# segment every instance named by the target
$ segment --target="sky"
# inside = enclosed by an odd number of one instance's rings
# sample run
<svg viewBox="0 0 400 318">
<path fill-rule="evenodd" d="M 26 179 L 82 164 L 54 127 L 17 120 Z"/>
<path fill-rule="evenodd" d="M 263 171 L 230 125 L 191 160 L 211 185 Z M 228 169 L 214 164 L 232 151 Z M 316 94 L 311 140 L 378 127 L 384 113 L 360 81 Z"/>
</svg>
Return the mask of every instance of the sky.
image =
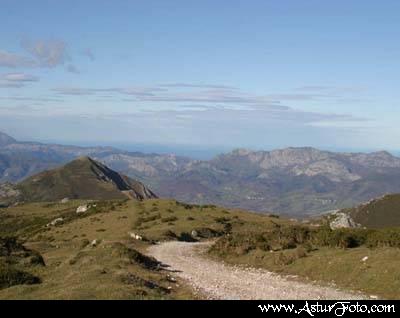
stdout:
<svg viewBox="0 0 400 318">
<path fill-rule="evenodd" d="M 78 1 L 0 0 L 0 130 L 22 140 L 51 141 L 62 143 L 112 145 L 150 145 L 152 150 L 180 148 L 225 150 L 232 148 L 268 149 L 292 146 L 310 146 L 325 149 L 368 150 L 400 150 L 400 91 L 398 85 L 400 81 L 400 1 L 341 0 L 329 1 L 305 0 L 229 0 L 212 1 L 178 0 L 115 1 L 95 0 Z"/>
</svg>

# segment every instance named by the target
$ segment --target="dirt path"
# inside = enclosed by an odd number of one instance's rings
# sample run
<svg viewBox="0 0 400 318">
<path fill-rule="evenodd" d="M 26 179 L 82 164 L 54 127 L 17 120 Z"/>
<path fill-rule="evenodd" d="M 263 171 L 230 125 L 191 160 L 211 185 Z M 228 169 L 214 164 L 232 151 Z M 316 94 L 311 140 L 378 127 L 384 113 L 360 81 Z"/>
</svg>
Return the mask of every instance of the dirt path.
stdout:
<svg viewBox="0 0 400 318">
<path fill-rule="evenodd" d="M 208 259 L 202 253 L 210 243 L 167 242 L 149 247 L 148 254 L 156 258 L 160 261 L 169 266 L 170 270 L 176 271 L 176 274 L 188 282 L 201 297 L 212 299 L 361 299 L 363 295 L 338 290 L 332 287 L 325 287 L 293 281 L 265 270 L 227 265 L 223 263 Z"/>
</svg>

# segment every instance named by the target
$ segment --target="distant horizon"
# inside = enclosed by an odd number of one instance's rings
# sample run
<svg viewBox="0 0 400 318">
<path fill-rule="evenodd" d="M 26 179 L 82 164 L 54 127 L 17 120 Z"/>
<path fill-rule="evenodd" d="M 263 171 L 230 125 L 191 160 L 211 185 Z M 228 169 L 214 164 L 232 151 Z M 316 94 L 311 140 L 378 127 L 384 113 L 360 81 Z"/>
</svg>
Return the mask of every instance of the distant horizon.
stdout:
<svg viewBox="0 0 400 318">
<path fill-rule="evenodd" d="M 214 147 L 209 147 L 192 145 L 174 144 L 142 144 L 125 142 L 77 141 L 72 140 L 40 139 L 17 138 L 11 134 L 0 130 L 0 133 L 4 133 L 20 142 L 36 142 L 46 144 L 57 144 L 67 146 L 90 147 L 112 147 L 120 150 L 134 152 L 139 152 L 147 154 L 172 154 L 199 160 L 208 160 L 213 158 L 218 155 L 228 153 L 238 149 L 245 149 L 251 151 L 269 151 L 290 148 L 312 148 L 324 151 L 358 153 L 370 153 L 382 151 L 386 151 L 395 156 L 400 156 L 400 150 L 385 149 L 342 148 L 338 147 L 334 148 L 330 147 L 316 147 L 307 145 L 297 146 L 284 145 L 279 147 L 253 148 L 237 146 L 227 147 L 228 146 Z"/>
</svg>

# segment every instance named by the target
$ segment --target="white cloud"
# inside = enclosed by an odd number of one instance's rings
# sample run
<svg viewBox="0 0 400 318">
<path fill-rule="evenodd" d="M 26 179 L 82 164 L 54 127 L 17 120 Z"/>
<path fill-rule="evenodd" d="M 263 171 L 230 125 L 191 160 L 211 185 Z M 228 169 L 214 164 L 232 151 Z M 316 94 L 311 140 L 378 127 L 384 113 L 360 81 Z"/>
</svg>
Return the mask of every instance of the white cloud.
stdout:
<svg viewBox="0 0 400 318">
<path fill-rule="evenodd" d="M 24 87 L 26 83 L 39 81 L 39 78 L 35 76 L 23 73 L 7 73 L 9 74 L 0 75 L 0 88 L 19 88 Z"/>
<path fill-rule="evenodd" d="M 35 76 L 23 73 L 8 73 L 10 74 L 5 74 L 3 77 L 4 80 L 14 82 L 32 82 L 39 81 L 39 78 Z"/>
</svg>

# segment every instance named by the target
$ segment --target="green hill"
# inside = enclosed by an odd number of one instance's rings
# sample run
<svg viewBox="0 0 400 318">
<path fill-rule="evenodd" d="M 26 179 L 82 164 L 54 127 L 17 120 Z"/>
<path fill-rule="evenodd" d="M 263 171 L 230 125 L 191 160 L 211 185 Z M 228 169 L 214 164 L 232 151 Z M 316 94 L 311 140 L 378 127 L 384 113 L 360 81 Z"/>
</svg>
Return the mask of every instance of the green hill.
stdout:
<svg viewBox="0 0 400 318">
<path fill-rule="evenodd" d="M 151 198 L 157 198 L 154 193 L 141 183 L 126 176 L 120 174 L 110 169 L 104 165 L 88 157 L 81 157 L 59 168 L 43 172 L 28 178 L 17 185 L 17 189 L 22 193 L 23 200 L 28 202 L 51 201 L 56 201 L 64 198 L 75 199 L 109 200 L 129 198 L 141 200 Z"/>
</svg>

